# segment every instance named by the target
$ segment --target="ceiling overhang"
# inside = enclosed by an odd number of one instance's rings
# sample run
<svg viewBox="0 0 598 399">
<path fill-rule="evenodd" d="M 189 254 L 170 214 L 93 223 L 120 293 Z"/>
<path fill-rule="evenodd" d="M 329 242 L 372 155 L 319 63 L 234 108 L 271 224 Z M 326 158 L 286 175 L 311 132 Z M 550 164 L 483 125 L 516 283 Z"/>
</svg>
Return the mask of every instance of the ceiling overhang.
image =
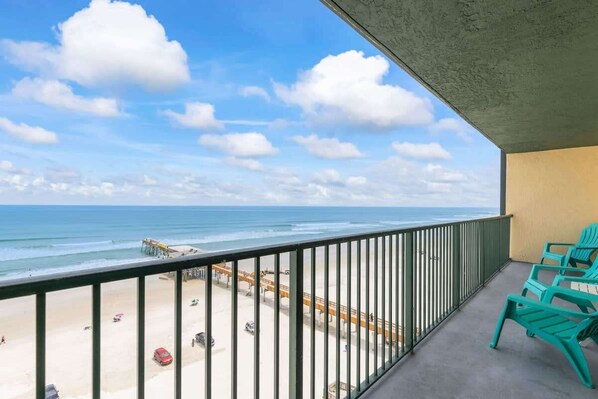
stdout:
<svg viewBox="0 0 598 399">
<path fill-rule="evenodd" d="M 450 0 L 431 2 L 416 0 L 321 0 L 331 9 L 506 153 L 526 152 L 598 145 L 598 2 L 582 1 L 515 0 L 495 2 L 467 0 Z"/>
</svg>

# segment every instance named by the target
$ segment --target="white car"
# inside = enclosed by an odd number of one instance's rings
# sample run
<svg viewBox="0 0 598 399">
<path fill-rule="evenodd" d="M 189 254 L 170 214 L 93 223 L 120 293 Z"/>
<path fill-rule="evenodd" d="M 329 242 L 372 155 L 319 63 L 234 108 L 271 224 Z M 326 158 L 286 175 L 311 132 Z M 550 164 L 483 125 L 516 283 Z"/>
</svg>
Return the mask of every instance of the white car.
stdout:
<svg viewBox="0 0 598 399">
<path fill-rule="evenodd" d="M 249 332 L 250 334 L 254 335 L 255 331 L 255 325 L 253 321 L 248 321 L 245 325 L 245 331 Z"/>
</svg>

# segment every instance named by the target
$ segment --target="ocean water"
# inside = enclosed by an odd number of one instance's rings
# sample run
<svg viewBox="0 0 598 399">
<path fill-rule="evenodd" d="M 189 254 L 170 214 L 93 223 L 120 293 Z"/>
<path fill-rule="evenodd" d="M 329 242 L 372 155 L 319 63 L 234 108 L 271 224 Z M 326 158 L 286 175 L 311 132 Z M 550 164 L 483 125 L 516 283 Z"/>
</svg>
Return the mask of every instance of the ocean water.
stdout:
<svg viewBox="0 0 598 399">
<path fill-rule="evenodd" d="M 207 251 L 232 249 L 361 232 L 491 216 L 499 212 L 493 208 L 411 208 L 403 207 L 389 208 L 339 207 L 216 207 L 198 206 L 190 207 L 146 206 L 0 206 L 0 278 L 8 278 L 18 275 L 35 275 L 67 270 L 105 266 L 149 259 L 140 251 L 142 238 L 154 238 L 173 245 L 190 244 Z"/>
</svg>

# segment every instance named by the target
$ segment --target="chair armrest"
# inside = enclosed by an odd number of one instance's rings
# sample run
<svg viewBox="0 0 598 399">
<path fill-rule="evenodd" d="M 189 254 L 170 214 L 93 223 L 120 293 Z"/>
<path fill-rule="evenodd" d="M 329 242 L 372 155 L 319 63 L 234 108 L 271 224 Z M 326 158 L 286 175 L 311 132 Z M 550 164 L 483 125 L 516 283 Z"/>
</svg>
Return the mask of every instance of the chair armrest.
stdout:
<svg viewBox="0 0 598 399">
<path fill-rule="evenodd" d="M 546 303 L 551 303 L 555 297 L 560 298 L 565 300 L 572 299 L 583 299 L 587 300 L 591 302 L 598 302 L 598 295 L 589 294 L 584 292 L 562 287 L 549 287 L 546 291 L 541 302 Z"/>
<path fill-rule="evenodd" d="M 534 264 L 530 273 L 530 278 L 536 280 L 538 279 L 538 275 L 540 270 L 548 270 L 563 273 L 568 271 L 572 271 L 579 272 L 586 269 L 581 269 L 572 267 L 562 266 L 557 266 L 538 264 Z"/>
<path fill-rule="evenodd" d="M 562 281 L 575 282 L 593 284 L 597 284 L 598 286 L 598 278 L 587 277 L 565 276 L 557 275 L 554 280 L 553 282 L 553 286 L 557 287 Z"/>
<path fill-rule="evenodd" d="M 587 318 L 589 314 L 573 310 L 555 306 L 545 300 L 541 302 L 514 294 L 509 294 L 507 297 L 507 301 L 513 302 L 515 303 L 537 308 L 554 314 L 558 314 L 572 317 L 581 318 Z M 550 298 L 552 301 L 552 296 Z M 598 297 L 595 299 L 598 300 Z"/>
<path fill-rule="evenodd" d="M 550 248 L 553 246 L 573 246 L 576 244 L 574 243 L 560 243 L 556 242 L 552 243 L 550 242 L 546 242 L 544 247 L 544 251 L 546 252 L 550 252 Z"/>
</svg>

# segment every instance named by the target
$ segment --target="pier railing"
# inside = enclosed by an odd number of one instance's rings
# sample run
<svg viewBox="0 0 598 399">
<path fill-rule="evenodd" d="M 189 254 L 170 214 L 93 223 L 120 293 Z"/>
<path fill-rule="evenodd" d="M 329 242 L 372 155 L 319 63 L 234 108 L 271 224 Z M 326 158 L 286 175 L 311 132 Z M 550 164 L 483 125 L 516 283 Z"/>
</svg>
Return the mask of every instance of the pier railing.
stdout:
<svg viewBox="0 0 598 399">
<path fill-rule="evenodd" d="M 509 261 L 510 215 L 489 218 L 367 233 L 230 251 L 212 253 L 88 270 L 17 279 L 0 282 L 0 300 L 35 295 L 36 346 L 35 395 L 36 399 L 45 399 L 46 369 L 46 297 L 48 293 L 72 288 L 90 286 L 92 295 L 91 398 L 99 399 L 101 391 L 101 323 L 101 296 L 102 284 L 132 278 L 137 280 L 137 399 L 145 398 L 145 361 L 148 357 L 145 344 L 146 277 L 157 274 L 174 274 L 174 398 L 182 398 L 183 275 L 187 269 L 203 268 L 204 287 L 203 296 L 206 342 L 213 336 L 213 288 L 230 290 L 230 342 L 217 342 L 230 348 L 230 370 L 214 375 L 212 346 L 205 345 L 203 396 L 208 399 L 213 397 L 213 384 L 226 384 L 231 398 L 244 397 L 271 397 L 310 398 L 358 397 L 407 354 Z M 239 299 L 253 301 L 253 392 L 238 392 L 240 369 L 245 375 L 249 367 L 245 359 L 239 359 Z M 272 293 L 273 323 L 263 323 L 261 316 L 266 293 Z M 266 389 L 260 383 L 261 364 L 272 361 L 273 374 L 266 379 L 271 386 Z M 271 351 L 260 351 L 262 333 L 267 328 L 273 329 L 274 341 L 265 343 Z M 240 295 L 240 282 L 249 282 L 251 299 Z M 288 337 L 281 336 L 281 319 L 288 314 Z M 223 274 L 231 284 L 225 288 L 214 284 Z M 273 270 L 266 272 L 265 258 L 271 259 Z M 242 270 L 240 264 L 250 261 L 252 270 Z M 289 364 L 281 365 L 281 351 Z M 263 352 L 271 358 L 260 358 Z M 222 375 L 231 375 L 224 382 Z"/>
</svg>

